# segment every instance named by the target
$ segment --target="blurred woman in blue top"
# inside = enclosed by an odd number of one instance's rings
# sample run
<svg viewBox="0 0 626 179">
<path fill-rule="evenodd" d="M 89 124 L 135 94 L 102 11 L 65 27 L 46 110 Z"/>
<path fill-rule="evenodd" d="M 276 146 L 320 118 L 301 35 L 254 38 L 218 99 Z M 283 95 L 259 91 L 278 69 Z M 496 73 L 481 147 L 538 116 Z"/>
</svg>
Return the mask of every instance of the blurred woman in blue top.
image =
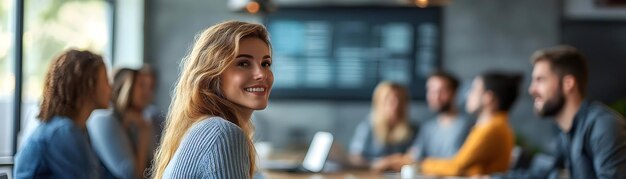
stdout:
<svg viewBox="0 0 626 179">
<path fill-rule="evenodd" d="M 137 70 L 127 68 L 123 68 L 116 71 L 113 84 L 112 93 L 112 99 L 113 109 L 94 112 L 87 123 L 90 138 L 95 151 L 108 170 L 115 176 L 120 179 L 143 178 L 143 173 L 147 168 L 156 140 L 153 131 L 151 121 L 144 118 L 143 113 L 145 109 L 149 104 L 151 94 L 145 92 L 150 86 L 145 79 L 149 76 Z"/>
<path fill-rule="evenodd" d="M 353 138 L 350 145 L 350 163 L 355 166 L 366 166 L 376 168 L 377 163 L 384 163 L 381 159 L 392 154 L 405 153 L 410 146 L 415 135 L 415 128 L 409 123 L 409 99 L 408 90 L 403 86 L 399 84 L 391 82 L 380 82 L 374 92 L 372 102 L 372 112 L 368 119 L 360 123 L 357 127 Z"/>
<path fill-rule="evenodd" d="M 45 78 L 42 101 L 38 118 L 43 122 L 25 142 L 16 156 L 14 178 L 100 178 L 107 172 L 102 166 L 90 145 L 86 129 L 86 122 L 91 113 L 95 109 L 107 108 L 111 92 L 105 66 L 101 56 L 86 51 L 68 50 L 57 57 L 52 61 Z"/>
</svg>

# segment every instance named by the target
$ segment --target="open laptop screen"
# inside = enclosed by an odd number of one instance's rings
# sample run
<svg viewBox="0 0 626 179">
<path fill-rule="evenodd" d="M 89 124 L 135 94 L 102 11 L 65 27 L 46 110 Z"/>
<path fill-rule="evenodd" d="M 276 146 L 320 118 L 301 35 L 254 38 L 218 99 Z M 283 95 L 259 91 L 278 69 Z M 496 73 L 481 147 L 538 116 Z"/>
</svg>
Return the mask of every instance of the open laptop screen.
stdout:
<svg viewBox="0 0 626 179">
<path fill-rule="evenodd" d="M 333 141 L 333 135 L 327 132 L 317 132 L 314 136 L 313 140 L 310 145 L 307 153 L 302 164 L 305 169 L 314 172 L 319 172 L 323 169 L 324 163 L 325 163 L 331 148 Z"/>
</svg>

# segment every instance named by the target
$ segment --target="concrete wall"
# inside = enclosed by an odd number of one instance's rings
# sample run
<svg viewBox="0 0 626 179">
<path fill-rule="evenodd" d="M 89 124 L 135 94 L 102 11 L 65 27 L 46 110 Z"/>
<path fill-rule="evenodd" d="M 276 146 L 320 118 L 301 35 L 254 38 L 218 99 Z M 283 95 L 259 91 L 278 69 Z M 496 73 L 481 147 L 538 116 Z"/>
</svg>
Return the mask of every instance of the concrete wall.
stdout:
<svg viewBox="0 0 626 179">
<path fill-rule="evenodd" d="M 554 0 L 528 0 L 524 1 L 506 0 L 499 1 L 487 0 L 473 0 L 471 1 L 456 1 L 446 8 L 444 22 L 445 26 L 444 41 L 444 68 L 457 74 L 464 82 L 469 83 L 474 76 L 486 70 L 497 69 L 524 73 L 524 84 L 517 103 L 513 109 L 510 121 L 517 134 L 528 140 L 531 144 L 543 148 L 548 148 L 550 144 L 556 128 L 549 120 L 541 120 L 533 115 L 532 100 L 527 91 L 529 85 L 532 68 L 529 58 L 533 51 L 558 44 L 559 40 L 559 9 L 558 2 Z"/>
<path fill-rule="evenodd" d="M 473 0 L 471 1 L 455 1 L 445 8 L 444 26 L 443 67 L 459 76 L 468 86 L 474 76 L 486 70 L 495 68 L 523 72 L 527 78 L 522 92 L 522 96 L 514 109 L 511 122 L 517 133 L 526 138 L 533 144 L 541 147 L 548 146 L 553 132 L 553 125 L 548 121 L 541 121 L 532 114 L 531 100 L 527 90 L 531 67 L 528 61 L 529 55 L 536 49 L 554 45 L 558 43 L 559 9 L 556 1 L 534 0 L 517 1 L 513 0 Z M 225 1 L 187 0 L 176 1 L 162 0 L 146 1 L 146 60 L 154 65 L 160 74 L 157 104 L 164 111 L 169 104 L 171 87 L 178 76 L 178 64 L 193 41 L 194 35 L 206 27 L 228 19 L 236 19 L 259 22 L 259 18 L 230 12 Z M 347 102 L 290 100 L 292 101 L 272 101 L 267 110 L 254 113 L 260 140 L 270 140 L 276 147 L 285 148 L 289 144 L 305 145 L 316 130 L 332 131 L 343 145 L 347 144 L 352 136 L 355 125 L 369 113 L 370 102 L 362 101 Z M 414 101 L 411 107 L 414 120 L 422 120 L 433 116 L 427 110 L 424 101 Z"/>
<path fill-rule="evenodd" d="M 590 79 L 588 89 L 588 97 L 592 99 L 599 100 L 608 104 L 611 104 L 620 100 L 626 100 L 626 81 L 622 77 L 626 76 L 626 41 L 626 21 L 568 21 L 564 24 L 564 28 L 561 35 L 564 42 L 572 45 L 576 47 L 585 55 L 588 60 Z"/>
</svg>

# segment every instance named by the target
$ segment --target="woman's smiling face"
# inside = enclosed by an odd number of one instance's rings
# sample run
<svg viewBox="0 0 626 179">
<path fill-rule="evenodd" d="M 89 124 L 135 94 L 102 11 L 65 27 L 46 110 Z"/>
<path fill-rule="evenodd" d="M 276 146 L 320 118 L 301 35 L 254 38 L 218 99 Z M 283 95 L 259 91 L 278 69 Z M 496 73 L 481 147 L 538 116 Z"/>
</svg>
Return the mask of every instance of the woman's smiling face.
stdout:
<svg viewBox="0 0 626 179">
<path fill-rule="evenodd" d="M 241 38 L 239 46 L 238 53 L 234 61 L 221 75 L 220 88 L 225 98 L 234 103 L 245 108 L 255 110 L 261 110 L 266 108 L 273 83 L 274 77 L 271 68 L 272 61 L 269 46 L 263 40 L 256 38 Z"/>
</svg>

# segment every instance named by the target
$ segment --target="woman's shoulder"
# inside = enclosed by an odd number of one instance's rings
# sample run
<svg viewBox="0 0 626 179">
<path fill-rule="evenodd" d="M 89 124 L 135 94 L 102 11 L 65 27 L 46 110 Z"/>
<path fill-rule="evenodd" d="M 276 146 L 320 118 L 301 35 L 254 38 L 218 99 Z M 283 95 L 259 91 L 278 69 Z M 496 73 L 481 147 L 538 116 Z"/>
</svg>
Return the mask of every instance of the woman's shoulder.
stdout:
<svg viewBox="0 0 626 179">
<path fill-rule="evenodd" d="M 190 128 L 186 135 L 189 140 L 193 140 L 195 141 L 200 140 L 209 144 L 225 141 L 221 139 L 245 138 L 245 134 L 241 128 L 235 124 L 223 118 L 219 117 L 207 117 L 196 123 Z"/>
<path fill-rule="evenodd" d="M 240 127 L 233 123 L 221 117 L 213 116 L 215 117 L 208 117 L 201 120 L 195 124 L 190 128 L 190 131 L 203 131 L 209 129 L 211 129 L 216 130 L 221 132 L 236 133 L 243 133 L 243 131 Z"/>
<path fill-rule="evenodd" d="M 27 155 L 35 155 L 35 153 L 44 153 L 51 150 L 71 153 L 75 154 L 76 146 L 86 144 L 86 134 L 72 122 L 68 117 L 60 116 L 55 116 L 48 121 L 41 124 L 26 140 L 23 145 L 22 153 L 29 153 Z"/>
<path fill-rule="evenodd" d="M 78 137 L 82 134 L 80 130 L 69 118 L 62 116 L 55 116 L 48 121 L 43 123 L 39 126 L 37 128 L 31 135 L 28 140 L 35 142 L 48 142 L 51 140 L 62 140 L 60 141 L 70 140 Z"/>
<path fill-rule="evenodd" d="M 117 128 L 121 128 L 121 124 L 119 119 L 117 115 L 110 110 L 106 109 L 108 110 L 95 110 L 91 115 L 87 121 L 86 125 L 89 130 L 90 134 L 93 131 L 107 131 L 116 130 Z"/>
<path fill-rule="evenodd" d="M 208 117 L 194 124 L 186 134 L 179 149 L 182 153 L 179 155 L 190 157 L 200 157 L 211 156 L 211 154 L 215 154 L 221 148 L 244 148 L 247 144 L 244 132 L 235 124 L 220 117 Z"/>
<path fill-rule="evenodd" d="M 98 110 L 94 110 L 90 116 L 87 122 L 87 124 L 91 124 L 89 123 L 96 124 L 120 124 L 120 119 L 121 121 L 119 114 L 114 112 L 112 109 L 102 109 Z"/>
<path fill-rule="evenodd" d="M 249 155 L 249 151 L 247 147 L 247 139 L 243 131 L 235 124 L 220 117 L 207 117 L 195 123 L 187 132 L 169 166 L 172 178 L 186 178 L 184 176 L 189 176 L 193 175 L 194 177 L 203 176 L 208 173 L 212 176 L 217 172 L 233 171 L 233 166 L 246 165 L 247 156 Z"/>
</svg>

